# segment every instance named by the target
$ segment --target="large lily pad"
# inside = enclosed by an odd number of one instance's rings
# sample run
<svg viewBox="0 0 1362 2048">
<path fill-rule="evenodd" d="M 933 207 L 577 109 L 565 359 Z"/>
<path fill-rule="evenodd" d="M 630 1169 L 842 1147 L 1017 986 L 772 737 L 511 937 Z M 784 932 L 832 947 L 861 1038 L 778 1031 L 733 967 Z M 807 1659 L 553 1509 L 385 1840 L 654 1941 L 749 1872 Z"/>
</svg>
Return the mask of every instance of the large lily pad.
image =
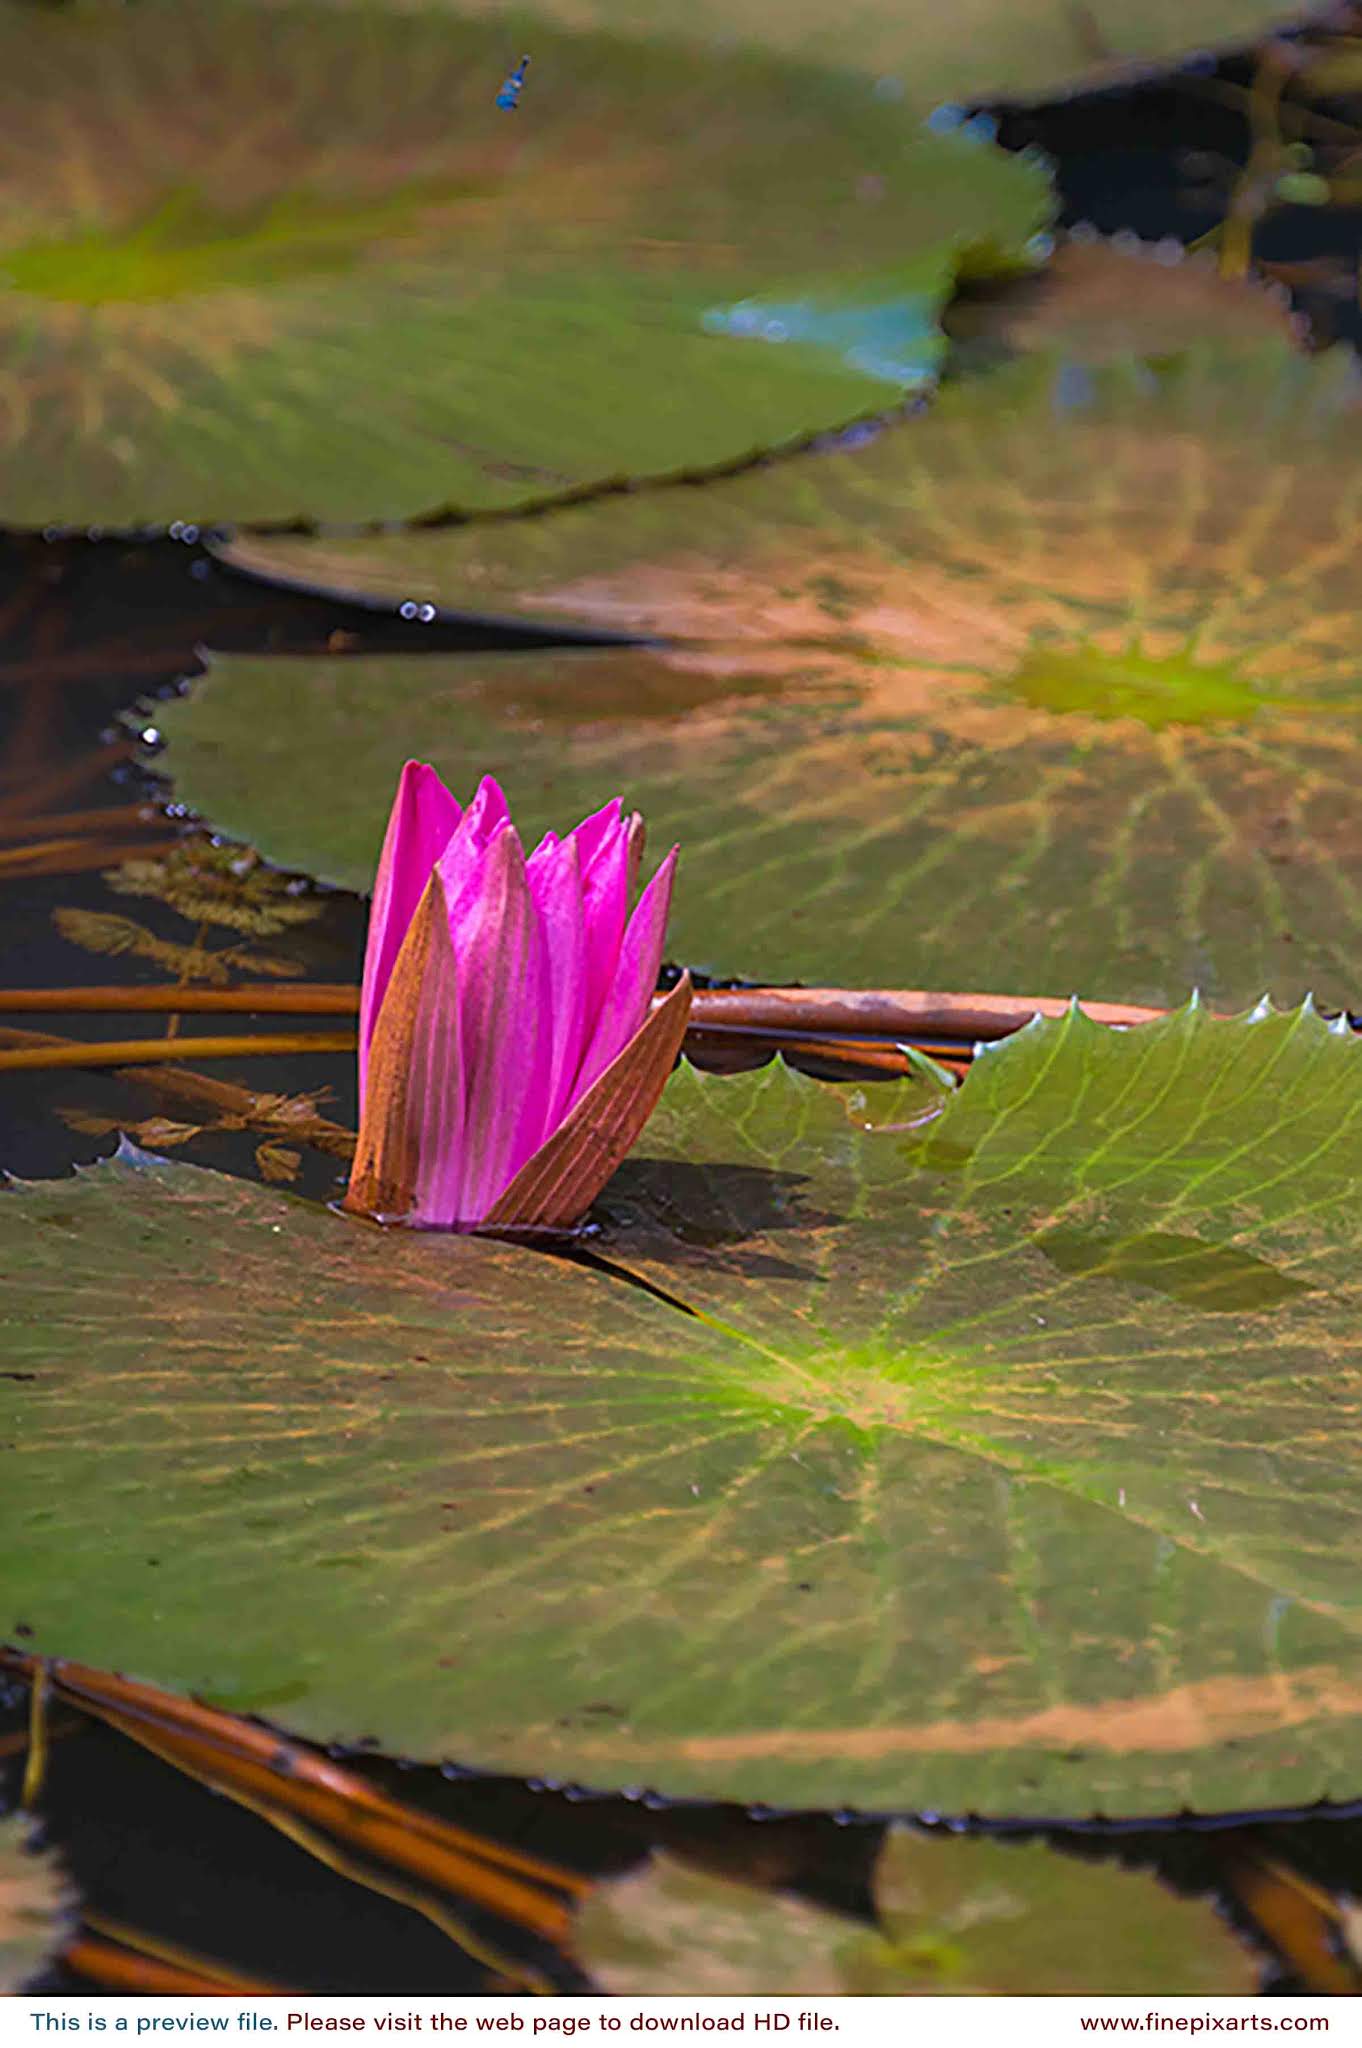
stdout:
<svg viewBox="0 0 1362 2048">
<path fill-rule="evenodd" d="M 786 1804 L 1038 1813 L 1215 1810 L 1355 1795 L 1362 1762 L 1358 1328 L 1362 1048 L 1309 1013 L 1217 1023 L 1198 1010 L 1122 1035 L 1070 1014 L 991 1051 L 938 1122 L 914 1129 L 921 1093 L 826 1088 L 777 1067 L 732 1081 L 678 1073 L 639 1151 L 607 1191 L 601 1271 L 490 1242 L 383 1232 L 208 1172 L 131 1158 L 0 1197 L 0 1437 L 9 1544 L 0 1567 L 0 1634 L 266 1715 L 300 1734 L 547 1776 Z"/>
<path fill-rule="evenodd" d="M 863 1996 L 1248 1995 L 1255 1987 L 1252 1961 L 1211 1905 L 1177 1899 L 1149 1875 L 1071 1858 L 1041 1845 L 934 1836 L 896 1827 L 877 1858 L 873 1888 L 880 1928 L 871 1929 L 793 1896 L 764 1892 L 662 1856 L 590 1893 L 577 1919 L 576 1948 L 601 1989 L 618 1996 Z"/>
<path fill-rule="evenodd" d="M 803 456 L 697 490 L 667 489 L 524 521 L 355 550 L 353 564 L 465 601 L 678 636 L 676 650 L 296 667 L 229 659 L 162 719 L 178 794 L 281 860 L 365 888 L 402 758 L 422 754 L 461 787 L 493 768 L 535 831 L 623 791 L 682 852 L 672 947 L 695 966 L 762 979 L 999 988 L 1167 1003 L 1194 984 L 1227 1006 L 1316 988 L 1340 1004 L 1360 996 L 1362 865 L 1356 794 L 1362 769 L 1362 557 L 1357 546 L 1362 427 L 1352 366 L 1255 345 L 1091 370 L 1043 356 L 944 392 L 930 411 L 853 450 Z"/>
<path fill-rule="evenodd" d="M 929 0 L 854 0 L 837 7 L 824 0 L 549 0 L 541 11 L 574 27 L 599 26 L 637 35 L 670 32 L 728 50 L 736 43 L 767 46 L 877 73 L 884 92 L 899 94 L 921 109 L 938 103 L 1049 97 L 1133 64 L 1160 64 L 1212 47 L 1251 43 L 1271 28 L 1296 26 L 1318 11 L 1305 0 L 1139 0 L 1089 0 L 1079 9 L 1063 0 L 967 0 L 948 10 Z M 495 16 L 517 44 L 532 34 L 536 13 L 516 0 L 473 0 L 479 11 Z M 450 0 L 421 0 L 430 9 Z"/>
<path fill-rule="evenodd" d="M 534 77 L 518 117 L 495 105 L 509 55 L 505 24 L 462 16 L 233 0 L 141 0 L 137 7 L 7 8 L 0 17 L 0 518 L 11 523 L 396 516 L 440 505 L 502 507 L 611 477 L 721 462 L 892 403 L 933 367 L 940 345 L 935 318 L 962 255 L 1015 261 L 1049 208 L 1044 170 L 958 138 L 926 135 L 861 82 L 761 56 L 729 57 L 542 26 L 533 34 Z"/>
<path fill-rule="evenodd" d="M 59 1866 L 52 1857 L 29 1846 L 32 1824 L 24 1815 L 0 1818 L 0 1995 L 14 1995 L 50 1959 L 59 1942 L 71 1897 Z"/>
</svg>

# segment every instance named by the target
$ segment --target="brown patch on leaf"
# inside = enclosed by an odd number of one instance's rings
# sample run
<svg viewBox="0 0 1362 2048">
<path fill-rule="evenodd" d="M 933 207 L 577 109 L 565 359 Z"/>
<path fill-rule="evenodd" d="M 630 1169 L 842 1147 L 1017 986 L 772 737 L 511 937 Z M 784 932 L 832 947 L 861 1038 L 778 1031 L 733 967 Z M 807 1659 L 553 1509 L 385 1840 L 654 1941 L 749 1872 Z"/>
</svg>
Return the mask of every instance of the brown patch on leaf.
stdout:
<svg viewBox="0 0 1362 2048">
<path fill-rule="evenodd" d="M 1225 1677 L 1186 1684 L 1158 1694 L 1052 1706 L 1027 1715 L 982 1717 L 973 1721 L 944 1720 L 916 1725 L 770 1730 L 681 1739 L 667 1746 L 669 1753 L 695 1761 L 733 1763 L 755 1760 L 809 1761 L 832 1757 L 870 1761 L 911 1754 L 982 1754 L 991 1751 L 1088 1749 L 1115 1755 L 1190 1753 L 1313 1723 L 1362 1716 L 1362 1685 L 1328 1665 L 1263 1678 Z M 651 1761 L 663 1745 L 633 1743 L 612 1738 L 611 1758 Z"/>
</svg>

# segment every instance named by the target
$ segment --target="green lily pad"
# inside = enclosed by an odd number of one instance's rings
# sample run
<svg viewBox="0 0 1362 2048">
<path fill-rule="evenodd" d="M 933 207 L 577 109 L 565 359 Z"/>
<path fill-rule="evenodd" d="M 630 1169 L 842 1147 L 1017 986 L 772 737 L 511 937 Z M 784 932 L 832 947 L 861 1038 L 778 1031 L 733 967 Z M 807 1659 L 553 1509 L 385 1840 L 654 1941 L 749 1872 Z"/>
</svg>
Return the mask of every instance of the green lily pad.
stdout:
<svg viewBox="0 0 1362 2048">
<path fill-rule="evenodd" d="M 0 1439 L 10 1543 L 0 1564 L 0 1635 L 266 1716 L 298 1734 L 544 1777 L 787 1805 L 1040 1814 L 1234 1809 L 1353 1795 L 1362 1766 L 1358 1327 L 1362 1046 L 1310 1013 L 1223 1022 L 1194 1009 L 1127 1034 L 1069 1015 L 991 1051 L 937 1121 L 921 1127 L 923 1090 L 822 1087 L 778 1066 L 730 1081 L 679 1071 L 642 1143 L 605 1195 L 595 1270 L 490 1241 L 378 1231 L 272 1191 L 139 1155 L 0 1196 Z"/>
<path fill-rule="evenodd" d="M 140 0 L 135 8 L 6 9 L 0 17 L 0 452 L 0 520 L 17 523 L 396 517 L 443 505 L 504 508 L 610 478 L 725 462 L 894 403 L 937 362 L 937 314 L 961 261 L 1015 263 L 1050 208 L 1044 168 L 955 137 L 926 134 L 860 81 L 757 54 L 721 59 L 673 45 L 536 28 L 533 81 L 520 116 L 495 105 L 508 58 L 505 24 L 453 15 L 230 0 Z"/>
<path fill-rule="evenodd" d="M 1087 0 L 1079 10 L 1061 0 L 968 0 L 948 11 L 927 0 L 855 0 L 835 10 L 824 0 L 648 0 L 551 0 L 540 10 L 574 27 L 599 26 L 626 33 L 676 33 L 727 51 L 735 44 L 757 44 L 880 74 L 883 90 L 926 110 L 937 103 L 1050 97 L 1136 65 L 1161 65 L 1201 50 L 1252 43 L 1272 28 L 1298 26 L 1318 11 L 1303 0 L 1144 0 Z M 502 22 L 514 48 L 530 48 L 535 12 L 512 0 L 473 0 L 478 9 Z M 449 0 L 422 0 L 433 12 Z"/>
<path fill-rule="evenodd" d="M 15 1994 L 50 1959 L 59 1942 L 71 1899 L 59 1866 L 51 1856 L 28 1847 L 32 1824 L 23 1814 L 0 1818 L 0 1996 Z"/>
<path fill-rule="evenodd" d="M 1351 363 L 1255 344 L 1093 368 L 1042 355 L 943 391 L 928 413 L 843 452 L 804 455 L 696 490 L 662 489 L 526 521 L 288 555 L 327 580 L 675 636 L 675 649 L 298 668 L 228 660 L 162 719 L 177 793 L 278 860 L 366 888 L 404 754 L 428 756 L 459 787 L 494 769 L 535 831 L 624 791 L 662 842 L 683 844 L 672 949 L 695 966 L 767 980 L 1002 989 L 1168 1003 L 1196 984 L 1225 1007 L 1314 988 L 1341 1005 L 1362 995 L 1362 850 L 1354 824 L 1362 745 L 1362 568 L 1355 528 L 1362 427 Z"/>
<path fill-rule="evenodd" d="M 1150 1875 L 1066 1856 L 1042 1845 L 935 1836 L 895 1827 L 880 1852 L 873 1881 L 879 1931 L 795 1897 L 756 1889 L 661 1856 L 589 1893 L 576 1922 L 576 1949 L 598 1986 L 611 1995 L 632 1997 L 759 1996 L 1249 1996 L 1256 1987 L 1252 1959 L 1209 1903 L 1179 1900 Z"/>
</svg>

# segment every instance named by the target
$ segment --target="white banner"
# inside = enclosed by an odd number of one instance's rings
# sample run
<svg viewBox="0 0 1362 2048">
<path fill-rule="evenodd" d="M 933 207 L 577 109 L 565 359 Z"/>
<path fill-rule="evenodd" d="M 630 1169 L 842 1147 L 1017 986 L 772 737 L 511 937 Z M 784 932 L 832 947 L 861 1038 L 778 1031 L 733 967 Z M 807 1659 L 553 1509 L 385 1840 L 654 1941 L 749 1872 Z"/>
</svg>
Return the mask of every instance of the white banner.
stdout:
<svg viewBox="0 0 1362 2048">
<path fill-rule="evenodd" d="M 843 2048 L 959 2048 L 959 2044 L 997 2044 L 997 2048 L 1078 2048 L 1090 2036 L 1177 2037 L 1275 2031 L 1352 2036 L 1362 2048 L 1362 2002 L 1332 2001 L 1326 2015 L 1317 2001 L 1237 1999 L 1039 1998 L 791 1999 L 418 1998 L 407 2002 L 377 1998 L 73 1998 L 36 1996 L 0 2000 L 0 2048 L 57 2048 L 60 2036 L 84 2033 L 161 2043 L 179 2037 L 258 2037 L 276 2032 L 293 2044 L 424 2036 L 558 2042 L 576 2035 L 618 2042 L 742 2034 L 760 2046 L 822 2039 Z"/>
</svg>

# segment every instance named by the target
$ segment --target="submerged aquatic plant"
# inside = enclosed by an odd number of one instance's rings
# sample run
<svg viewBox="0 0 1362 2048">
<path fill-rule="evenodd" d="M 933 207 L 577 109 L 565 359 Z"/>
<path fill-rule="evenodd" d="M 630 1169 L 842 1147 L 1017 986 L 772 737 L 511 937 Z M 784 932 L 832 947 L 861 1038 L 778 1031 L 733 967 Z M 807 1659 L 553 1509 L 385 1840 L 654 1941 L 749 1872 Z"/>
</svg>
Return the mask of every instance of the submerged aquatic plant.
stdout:
<svg viewBox="0 0 1362 2048">
<path fill-rule="evenodd" d="M 673 847 L 628 915 L 642 857 L 643 821 L 615 799 L 560 839 L 550 832 L 527 858 L 500 786 L 488 776 L 463 810 L 431 766 L 408 761 L 402 772 L 377 872 L 363 975 L 360 1024 L 360 1130 L 346 1204 L 351 1210 L 420 1227 L 565 1230 L 575 1226 L 644 1127 L 679 1051 L 692 999 L 688 979 L 653 1008 L 676 860 Z"/>
</svg>

